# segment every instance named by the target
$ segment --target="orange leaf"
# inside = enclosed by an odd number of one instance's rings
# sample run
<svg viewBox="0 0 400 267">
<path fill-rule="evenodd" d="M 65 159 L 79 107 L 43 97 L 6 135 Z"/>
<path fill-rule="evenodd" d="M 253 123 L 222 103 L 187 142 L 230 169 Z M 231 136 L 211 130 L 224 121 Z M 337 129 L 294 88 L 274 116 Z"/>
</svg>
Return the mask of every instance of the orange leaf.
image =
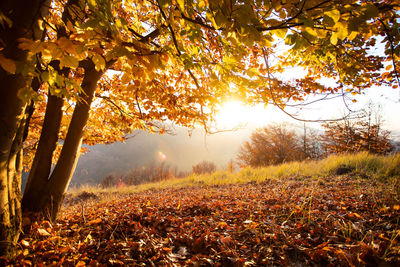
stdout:
<svg viewBox="0 0 400 267">
<path fill-rule="evenodd" d="M 86 263 L 83 261 L 79 261 L 75 266 L 75 267 L 79 267 L 86 266 Z"/>
<path fill-rule="evenodd" d="M 226 229 L 228 226 L 226 222 L 220 222 L 217 227 L 222 229 Z"/>
<path fill-rule="evenodd" d="M 165 252 L 169 253 L 173 250 L 172 249 L 168 247 L 164 247 L 161 249 Z"/>
<path fill-rule="evenodd" d="M 102 221 L 102 219 L 101 218 L 97 218 L 97 219 L 92 220 L 87 223 L 88 225 L 92 225 L 101 223 Z"/>
</svg>

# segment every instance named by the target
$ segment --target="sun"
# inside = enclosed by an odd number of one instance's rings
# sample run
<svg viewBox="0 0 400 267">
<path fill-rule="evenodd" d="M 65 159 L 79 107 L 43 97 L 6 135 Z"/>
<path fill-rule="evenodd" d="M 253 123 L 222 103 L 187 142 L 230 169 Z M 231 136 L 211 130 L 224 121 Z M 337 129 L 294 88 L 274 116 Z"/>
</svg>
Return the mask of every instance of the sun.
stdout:
<svg viewBox="0 0 400 267">
<path fill-rule="evenodd" d="M 217 127 L 227 128 L 231 128 L 240 127 L 244 126 L 250 122 L 252 122 L 252 117 L 257 113 L 254 107 L 247 106 L 243 105 L 240 101 L 236 100 L 231 100 L 222 104 L 216 116 L 216 121 Z"/>
<path fill-rule="evenodd" d="M 159 151 L 158 150 L 157 157 L 160 162 L 162 162 L 166 160 L 166 156 L 163 152 Z"/>
<path fill-rule="evenodd" d="M 283 113 L 276 107 L 272 105 L 267 106 L 263 104 L 247 105 L 242 102 L 238 100 L 228 100 L 221 105 L 215 117 L 216 127 L 218 129 L 227 129 L 225 130 L 240 128 L 245 128 L 262 127 L 270 123 L 279 122 L 277 123 L 287 120 L 284 113 Z"/>
</svg>

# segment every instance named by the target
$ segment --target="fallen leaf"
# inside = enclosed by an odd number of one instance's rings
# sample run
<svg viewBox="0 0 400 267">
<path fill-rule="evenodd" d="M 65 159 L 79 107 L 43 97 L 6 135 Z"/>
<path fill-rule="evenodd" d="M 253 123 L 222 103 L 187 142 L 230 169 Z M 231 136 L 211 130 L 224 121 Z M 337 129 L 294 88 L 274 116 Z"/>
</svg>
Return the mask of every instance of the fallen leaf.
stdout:
<svg viewBox="0 0 400 267">
<path fill-rule="evenodd" d="M 47 230 L 40 228 L 38 229 L 37 230 L 38 234 L 41 236 L 50 236 L 51 235 Z"/>
</svg>

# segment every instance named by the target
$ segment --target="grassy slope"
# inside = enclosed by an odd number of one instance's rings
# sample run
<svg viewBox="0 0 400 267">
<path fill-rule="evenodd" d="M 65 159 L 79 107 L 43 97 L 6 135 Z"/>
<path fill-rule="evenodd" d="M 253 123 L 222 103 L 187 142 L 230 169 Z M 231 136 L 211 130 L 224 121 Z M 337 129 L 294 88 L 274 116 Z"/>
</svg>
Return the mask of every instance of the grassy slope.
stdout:
<svg viewBox="0 0 400 267">
<path fill-rule="evenodd" d="M 127 193 L 140 192 L 151 189 L 161 189 L 173 187 L 180 187 L 195 186 L 200 184 L 207 185 L 213 185 L 230 184 L 254 182 L 262 182 L 268 179 L 282 179 L 290 177 L 294 177 L 298 179 L 308 178 L 317 179 L 328 177 L 333 175 L 339 167 L 344 166 L 351 168 L 353 176 L 367 179 L 371 179 L 390 184 L 400 195 L 400 183 L 399 179 L 400 173 L 400 154 L 395 155 L 383 156 L 374 155 L 366 153 L 357 153 L 359 154 L 341 155 L 332 155 L 325 159 L 300 162 L 292 162 L 279 165 L 262 168 L 243 168 L 237 173 L 232 173 L 225 171 L 219 171 L 212 174 L 200 175 L 191 175 L 187 177 L 152 183 L 145 184 L 137 186 L 128 186 L 124 187 L 103 189 L 95 186 L 82 186 L 78 188 L 69 189 L 69 193 L 75 195 L 83 192 L 100 193 L 110 193 L 114 192 L 123 193 Z"/>
</svg>

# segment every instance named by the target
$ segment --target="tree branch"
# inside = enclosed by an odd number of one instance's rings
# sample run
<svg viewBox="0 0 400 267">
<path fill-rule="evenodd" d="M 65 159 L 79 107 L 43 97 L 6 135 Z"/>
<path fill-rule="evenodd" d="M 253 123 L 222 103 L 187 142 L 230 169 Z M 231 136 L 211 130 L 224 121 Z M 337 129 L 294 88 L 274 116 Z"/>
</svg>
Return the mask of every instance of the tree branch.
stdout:
<svg viewBox="0 0 400 267">
<path fill-rule="evenodd" d="M 174 45 L 177 51 L 178 56 L 182 55 L 181 54 L 181 50 L 180 52 L 178 44 L 175 34 L 175 33 L 170 23 L 168 23 L 167 27 L 169 28 Z M 187 69 L 187 70 L 189 74 L 192 78 L 195 84 L 198 89 L 201 88 L 199 83 L 197 79 L 194 75 L 193 72 L 189 69 Z M 166 16 L 160 4 L 159 5 L 159 0 L 157 0 L 158 7 L 162 16 L 166 22 L 168 21 Z"/>
<path fill-rule="evenodd" d="M 378 21 L 381 23 L 388 38 L 390 46 L 390 50 L 392 61 L 394 73 L 398 84 L 400 87 L 400 79 L 396 64 L 394 52 L 395 49 L 393 37 L 391 36 L 389 28 L 387 26 L 382 19 L 378 18 Z"/>
<path fill-rule="evenodd" d="M 312 120 L 302 119 L 297 117 L 290 113 L 285 110 L 281 106 L 276 100 L 273 94 L 272 90 L 271 77 L 269 65 L 268 60 L 268 54 L 265 50 L 265 48 L 262 49 L 265 65 L 266 65 L 268 82 L 268 90 L 270 91 L 271 97 L 273 104 L 277 107 L 284 113 L 290 117 L 298 121 L 307 122 L 329 122 L 340 121 L 346 119 L 350 114 L 350 113 L 340 118 L 334 119 L 324 119 Z"/>
</svg>

